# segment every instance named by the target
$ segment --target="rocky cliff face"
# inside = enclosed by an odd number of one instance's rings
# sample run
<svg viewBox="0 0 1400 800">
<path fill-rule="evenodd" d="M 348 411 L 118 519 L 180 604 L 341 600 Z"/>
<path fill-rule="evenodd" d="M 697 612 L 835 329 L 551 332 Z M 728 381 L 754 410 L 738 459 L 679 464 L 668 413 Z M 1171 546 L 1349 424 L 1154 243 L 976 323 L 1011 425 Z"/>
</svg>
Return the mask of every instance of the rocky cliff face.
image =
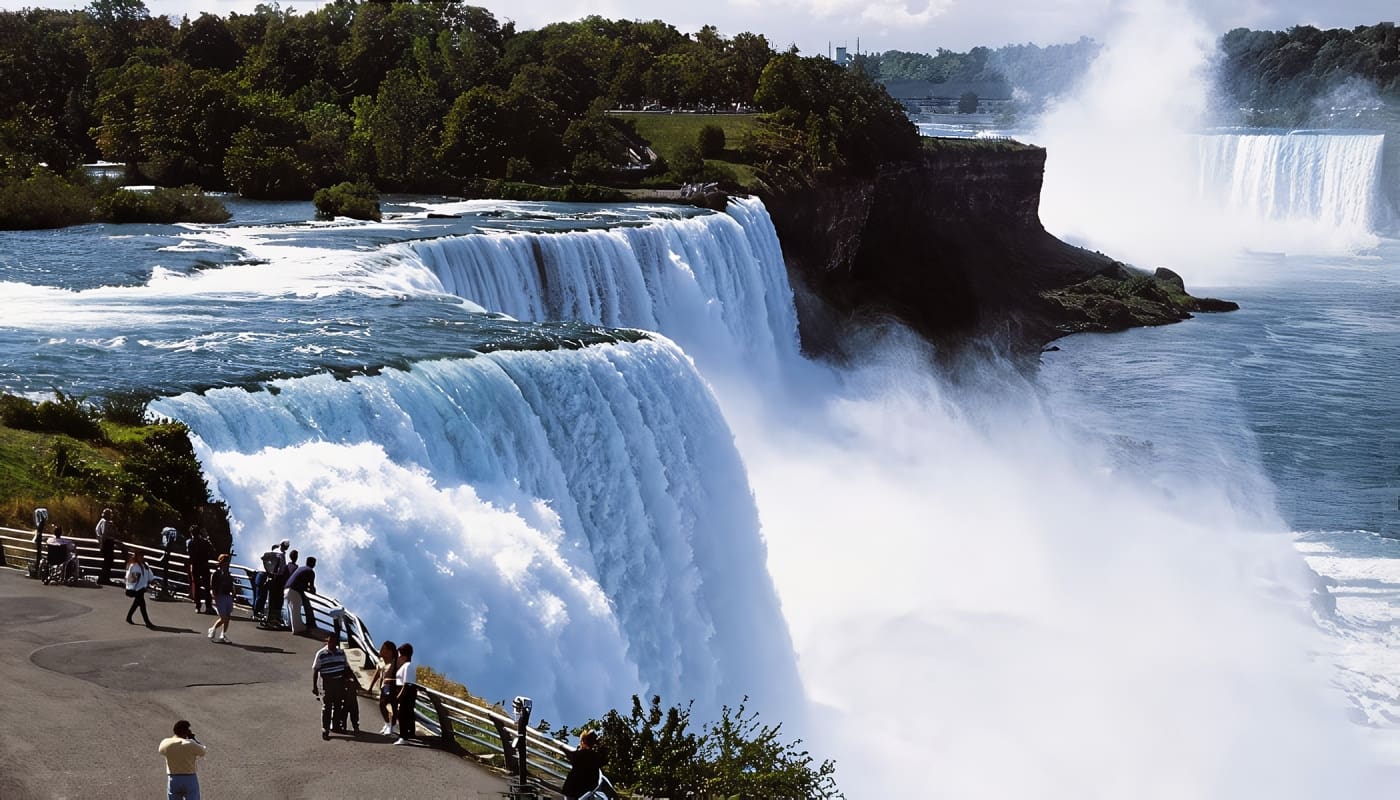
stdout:
<svg viewBox="0 0 1400 800">
<path fill-rule="evenodd" d="M 919 161 L 889 165 L 871 179 L 829 179 L 814 187 L 773 193 L 763 198 L 772 214 L 792 276 L 825 303 L 799 303 L 805 345 L 815 350 L 828 347 L 821 334 L 832 327 L 815 319 L 824 305 L 844 317 L 889 313 L 936 342 L 961 342 L 972 336 L 996 336 L 1017 349 L 1032 349 L 1065 333 L 1167 323 L 1188 317 L 1191 310 L 1208 310 L 1169 279 L 1162 282 L 1101 254 L 1068 245 L 1043 230 L 1038 213 L 1046 151 L 1014 143 L 946 142 L 936 144 Z"/>
</svg>

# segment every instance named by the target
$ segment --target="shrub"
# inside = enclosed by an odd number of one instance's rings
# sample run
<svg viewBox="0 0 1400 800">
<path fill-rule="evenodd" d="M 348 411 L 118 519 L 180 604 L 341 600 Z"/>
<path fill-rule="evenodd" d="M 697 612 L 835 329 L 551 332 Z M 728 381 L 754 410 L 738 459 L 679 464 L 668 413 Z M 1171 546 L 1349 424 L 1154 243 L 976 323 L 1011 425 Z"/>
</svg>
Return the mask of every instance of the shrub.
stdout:
<svg viewBox="0 0 1400 800">
<path fill-rule="evenodd" d="M 103 399 L 100 405 L 101 415 L 108 421 L 122 425 L 137 427 L 145 425 L 148 421 L 147 414 L 147 400 L 140 396 L 128 394 L 110 395 Z"/>
<path fill-rule="evenodd" d="M 72 183 L 42 167 L 36 167 L 27 178 L 0 183 L 0 229 L 34 229 L 53 228 L 90 222 L 94 219 L 94 204 L 92 195 L 86 187 Z"/>
<path fill-rule="evenodd" d="M 105 440 L 105 435 L 98 422 L 99 414 L 92 405 L 57 391 L 54 399 L 35 403 L 24 398 L 12 395 L 0 395 L 0 421 L 9 427 L 37 432 L 64 434 L 82 440 L 101 442 Z"/>
<path fill-rule="evenodd" d="M 357 219 L 378 221 L 382 219 L 378 195 L 373 186 L 366 183 L 343 182 L 332 187 L 320 189 L 315 194 L 313 200 L 319 219 L 331 219 L 337 216 L 343 216 Z"/>
<path fill-rule="evenodd" d="M 726 135 L 723 128 L 714 124 L 706 124 L 698 131 L 696 145 L 701 156 L 705 158 L 713 158 L 722 154 L 726 146 Z"/>
<path fill-rule="evenodd" d="M 700 173 L 704 166 L 704 161 L 697 146 L 685 144 L 678 147 L 673 153 L 670 161 L 671 173 L 674 178 L 679 181 L 691 181 Z"/>
<path fill-rule="evenodd" d="M 619 202 L 627 199 L 626 193 L 618 189 L 591 184 L 570 184 L 560 187 L 496 180 L 477 180 L 468 185 L 466 193 L 468 197 L 513 200 L 557 202 Z"/>
<path fill-rule="evenodd" d="M 132 223 L 165 224 L 178 222 L 225 223 L 231 216 L 222 202 L 205 194 L 198 187 L 188 186 L 176 188 L 158 188 L 149 192 L 137 192 L 124 189 L 117 189 L 102 197 L 98 203 L 100 216 L 110 222 L 121 224 Z"/>
</svg>

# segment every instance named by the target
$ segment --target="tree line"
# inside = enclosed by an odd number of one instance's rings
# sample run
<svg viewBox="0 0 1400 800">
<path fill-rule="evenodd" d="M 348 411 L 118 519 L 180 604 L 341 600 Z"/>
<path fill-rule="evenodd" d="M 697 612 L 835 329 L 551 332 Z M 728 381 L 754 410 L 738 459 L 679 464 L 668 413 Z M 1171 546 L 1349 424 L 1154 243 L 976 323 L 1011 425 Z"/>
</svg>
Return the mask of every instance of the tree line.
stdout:
<svg viewBox="0 0 1400 800">
<path fill-rule="evenodd" d="M 1245 111 L 1245 120 L 1299 125 L 1335 103 L 1380 102 L 1393 103 L 1400 99 L 1400 32 L 1392 22 L 1349 29 L 1321 30 L 1312 26 L 1296 26 L 1284 31 L 1257 31 L 1239 27 L 1225 34 L 1220 41 L 1217 87 L 1225 104 Z"/>
<path fill-rule="evenodd" d="M 256 198 L 307 198 L 315 189 L 358 180 L 384 191 L 457 191 L 474 179 L 568 181 L 577 173 L 595 175 L 625 160 L 632 138 L 607 109 L 646 105 L 714 109 L 750 106 L 772 113 L 753 159 L 797 156 L 807 170 L 869 169 L 883 159 L 912 158 L 918 139 L 894 102 L 870 79 L 821 59 L 776 52 L 761 34 L 722 35 L 712 26 L 688 35 L 661 21 L 614 21 L 595 16 L 523 31 L 482 9 L 450 0 L 381 3 L 338 0 L 307 14 L 264 3 L 248 14 L 174 19 L 150 15 L 142 0 L 98 0 L 78 11 L 30 9 L 0 13 L 0 181 L 29 178 L 38 164 L 60 175 L 96 158 L 128 164 L 129 176 L 163 186 L 195 185 Z"/>
</svg>

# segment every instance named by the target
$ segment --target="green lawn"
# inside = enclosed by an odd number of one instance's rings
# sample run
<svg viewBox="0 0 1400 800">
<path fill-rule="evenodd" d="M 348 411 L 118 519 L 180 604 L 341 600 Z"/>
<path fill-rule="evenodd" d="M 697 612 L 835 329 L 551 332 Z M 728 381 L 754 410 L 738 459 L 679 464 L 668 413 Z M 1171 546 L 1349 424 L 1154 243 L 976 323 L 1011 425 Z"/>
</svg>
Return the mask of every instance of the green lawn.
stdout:
<svg viewBox="0 0 1400 800">
<path fill-rule="evenodd" d="M 676 149 L 685 144 L 696 144 L 699 129 L 708 124 L 717 125 L 725 130 L 727 147 L 722 157 L 706 160 L 732 168 L 743 185 L 751 185 L 755 181 L 752 166 L 741 162 L 737 148 L 744 134 L 755 126 L 759 114 L 713 114 L 633 112 L 610 112 L 613 116 L 633 121 L 639 135 L 651 142 L 654 150 L 661 156 L 671 160 Z"/>
</svg>

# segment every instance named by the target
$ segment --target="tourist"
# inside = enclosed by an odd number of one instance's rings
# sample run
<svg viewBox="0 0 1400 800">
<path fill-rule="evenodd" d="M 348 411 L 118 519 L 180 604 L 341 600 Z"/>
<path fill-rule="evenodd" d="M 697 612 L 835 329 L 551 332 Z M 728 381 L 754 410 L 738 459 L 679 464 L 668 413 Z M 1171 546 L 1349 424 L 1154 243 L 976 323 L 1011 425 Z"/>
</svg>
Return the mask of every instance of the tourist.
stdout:
<svg viewBox="0 0 1400 800">
<path fill-rule="evenodd" d="M 380 732 L 381 736 L 392 733 L 394 719 L 393 714 L 394 708 L 396 681 L 395 677 L 398 667 L 398 654 L 394 642 L 387 640 L 381 644 L 378 653 L 378 663 L 369 685 L 370 692 L 374 691 L 377 682 L 380 686 L 378 705 L 385 723 Z"/>
<path fill-rule="evenodd" d="M 282 628 L 282 610 L 286 580 L 289 575 L 287 553 L 290 541 L 284 538 L 280 543 L 263 556 L 263 564 L 268 573 L 266 585 L 266 603 L 264 620 L 259 627 L 275 630 Z"/>
<path fill-rule="evenodd" d="M 139 609 L 145 625 L 149 628 L 154 627 L 149 619 L 145 599 L 146 592 L 153 577 L 153 572 L 145 563 L 144 553 L 139 550 L 133 550 L 128 559 L 125 577 L 125 587 L 127 596 L 132 597 L 133 601 L 126 616 L 126 623 L 135 624 L 132 618 L 135 612 Z"/>
<path fill-rule="evenodd" d="M 413 654 L 413 646 L 408 642 L 398 648 L 399 665 L 395 675 L 397 690 L 394 718 L 399 728 L 399 738 L 394 742 L 395 746 L 408 744 L 408 739 L 415 737 L 416 731 L 416 703 L 418 687 L 416 681 L 416 669 L 412 662 Z"/>
<path fill-rule="evenodd" d="M 51 545 L 62 545 L 65 549 L 65 555 L 62 564 L 57 565 L 50 563 L 50 569 L 61 567 L 62 571 L 62 580 L 66 582 L 77 579 L 79 575 L 79 564 L 76 555 L 77 546 L 76 542 L 65 537 L 61 526 L 55 525 L 49 543 Z"/>
<path fill-rule="evenodd" d="M 177 529 L 171 526 L 166 526 L 161 530 L 162 558 L 161 562 L 162 568 L 162 580 L 158 597 L 163 600 L 171 599 L 172 593 L 170 578 L 170 567 L 171 553 L 174 547 L 178 543 L 180 536 Z"/>
<path fill-rule="evenodd" d="M 196 739 L 187 720 L 179 720 L 173 727 L 173 736 L 162 740 L 157 751 L 165 757 L 168 776 L 167 800 L 200 800 L 200 791 L 196 771 L 196 759 L 207 755 L 207 748 Z"/>
<path fill-rule="evenodd" d="M 562 792 L 568 800 L 576 800 L 597 790 L 603 784 L 602 769 L 605 762 L 605 755 L 599 745 L 599 737 L 596 731 L 588 730 L 581 735 L 579 747 L 575 749 L 565 748 L 565 757 L 572 765 L 562 787 Z"/>
<path fill-rule="evenodd" d="M 210 561 L 214 556 L 213 548 L 206 534 L 198 524 L 191 526 L 188 547 L 190 587 L 191 597 L 198 613 L 214 614 L 212 598 L 209 587 L 210 577 Z"/>
<path fill-rule="evenodd" d="M 322 696 L 322 739 L 329 739 L 333 719 L 336 718 L 338 710 L 346 706 L 350 683 L 350 668 L 346 654 L 339 646 L 338 637 L 332 634 L 326 637 L 325 646 L 316 653 L 313 662 L 313 695 Z M 359 734 L 358 715 L 357 711 L 354 715 L 354 732 Z M 325 692 L 323 697 L 318 686 L 318 679 L 324 686 Z M 337 726 L 337 730 L 344 731 L 343 723 Z"/>
<path fill-rule="evenodd" d="M 308 557 L 306 564 L 291 573 L 287 581 L 286 592 L 291 628 L 294 635 L 305 633 L 310 629 L 316 627 L 312 609 L 307 594 L 316 594 L 315 579 L 316 558 Z"/>
<path fill-rule="evenodd" d="M 219 555 L 211 580 L 211 587 L 218 619 L 208 631 L 208 636 L 213 642 L 228 643 L 227 633 L 233 605 L 235 586 L 230 571 L 230 555 L 226 553 Z"/>
<path fill-rule="evenodd" d="M 101 513 L 101 517 L 95 528 L 95 537 L 99 543 L 101 556 L 101 567 L 97 582 L 99 587 L 106 585 L 110 580 L 116 545 L 119 538 L 119 532 L 117 524 L 113 518 L 113 510 L 109 508 L 104 508 Z"/>
</svg>

